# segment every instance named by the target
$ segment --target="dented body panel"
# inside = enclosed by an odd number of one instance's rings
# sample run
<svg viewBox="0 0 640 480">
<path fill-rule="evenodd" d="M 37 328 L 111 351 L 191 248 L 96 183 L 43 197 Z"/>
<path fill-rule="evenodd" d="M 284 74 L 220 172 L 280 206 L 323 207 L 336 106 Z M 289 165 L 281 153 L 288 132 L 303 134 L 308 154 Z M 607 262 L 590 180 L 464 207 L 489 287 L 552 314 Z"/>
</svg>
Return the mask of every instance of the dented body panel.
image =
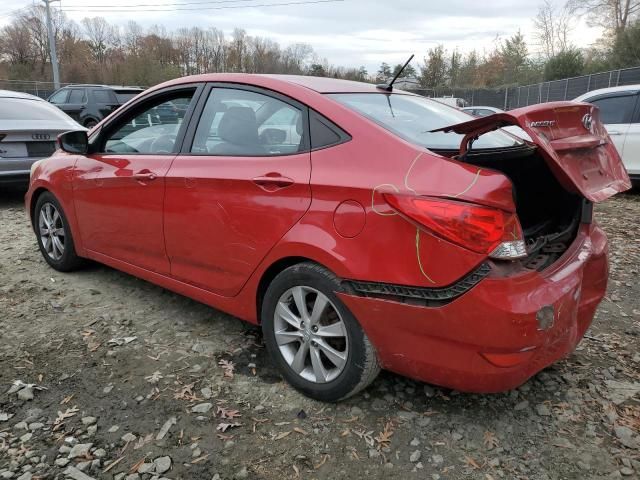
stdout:
<svg viewBox="0 0 640 480">
<path fill-rule="evenodd" d="M 233 278 L 233 289 L 214 288 L 201 271 L 215 266 L 200 264 L 190 274 L 174 275 L 166 244 L 179 245 L 185 233 L 179 225 L 201 225 L 217 208 L 214 201 L 194 202 L 188 182 L 173 165 L 167 166 L 172 188 L 161 189 L 154 213 L 159 218 L 156 245 L 167 268 L 150 268 L 134 257 L 98 251 L 92 236 L 83 236 L 76 211 L 78 198 L 84 202 L 86 216 L 97 200 L 110 201 L 99 183 L 85 185 L 80 199 L 78 180 L 89 170 L 84 161 L 60 152 L 36 167 L 25 202 L 30 213 L 40 192 L 50 190 L 60 201 L 68 215 L 78 254 L 99 261 L 257 324 L 265 285 L 282 269 L 297 262 L 310 261 L 324 266 L 345 282 L 340 295 L 374 345 L 384 367 L 410 377 L 468 391 L 488 392 L 513 388 L 550 363 L 569 353 L 581 338 L 606 290 L 607 274 L 607 239 L 595 224 L 584 223 L 563 257 L 543 272 L 501 267 L 484 254 L 451 242 L 400 215 L 385 201 L 385 194 L 441 199 L 517 213 L 513 183 L 506 174 L 446 157 L 409 142 L 322 93 L 327 92 L 362 92 L 385 96 L 372 86 L 325 79 L 231 74 L 195 76 L 172 81 L 141 94 L 133 103 L 150 98 L 166 87 L 195 82 L 228 82 L 281 93 L 322 115 L 348 133 L 349 140 L 326 148 L 310 150 L 303 161 L 310 159 L 310 174 L 299 175 L 304 195 L 277 196 L 252 183 L 252 176 L 228 162 L 227 194 L 233 195 L 233 181 L 243 180 L 242 214 L 234 217 L 232 238 L 245 239 L 236 246 L 250 247 L 257 231 L 269 232 L 269 243 L 253 254 L 238 256 L 244 263 L 241 277 Z M 529 133 L 562 183 L 595 202 L 627 188 L 628 178 L 593 109 L 587 105 L 557 104 L 552 107 L 532 107 L 447 127 L 470 138 L 508 124 L 518 124 Z M 411 287 L 418 293 L 453 288 L 481 267 L 488 273 L 447 301 L 422 303 L 360 295 L 345 285 L 357 281 L 393 288 Z M 127 213 L 144 199 L 144 185 L 124 177 L 130 191 L 124 203 L 109 206 L 125 222 L 137 219 Z M 210 242 L 190 240 L 190 262 L 206 257 L 221 239 L 212 238 Z M 294 206 L 299 210 L 292 225 L 274 235 L 273 218 L 291 211 Z M 541 308 L 553 307 L 553 325 L 541 329 L 537 317 Z M 216 177 L 214 155 L 202 164 L 201 177 Z M 592 131 L 587 132 L 577 119 L 589 113 L 593 117 Z M 293 178 L 282 161 L 276 173 Z M 216 274 L 225 279 L 224 265 L 219 265 Z M 177 152 L 176 160 L 187 158 L 190 152 Z M 219 199 L 213 187 L 206 194 Z M 124 115 L 131 104 L 113 115 Z M 275 173 L 265 169 L 261 177 Z"/>
</svg>

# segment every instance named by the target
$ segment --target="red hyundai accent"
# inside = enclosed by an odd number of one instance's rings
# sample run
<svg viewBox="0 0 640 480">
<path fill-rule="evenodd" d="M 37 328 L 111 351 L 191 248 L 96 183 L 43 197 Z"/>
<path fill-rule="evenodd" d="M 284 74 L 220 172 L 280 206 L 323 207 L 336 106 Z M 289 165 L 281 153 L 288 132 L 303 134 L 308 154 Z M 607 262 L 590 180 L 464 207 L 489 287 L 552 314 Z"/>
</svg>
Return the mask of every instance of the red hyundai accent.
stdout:
<svg viewBox="0 0 640 480">
<path fill-rule="evenodd" d="M 455 109 L 407 92 L 385 90 L 368 84 L 313 77 L 213 74 L 177 79 L 147 90 L 101 122 L 90 132 L 69 132 L 59 137 L 60 151 L 34 166 L 25 203 L 44 259 L 55 269 L 69 272 L 88 258 L 142 278 L 261 326 L 268 350 L 285 379 L 308 396 L 325 401 L 341 400 L 365 388 L 382 368 L 435 384 L 470 392 L 495 392 L 514 388 L 545 367 L 569 354 L 582 338 L 606 290 L 608 272 L 606 236 L 592 219 L 592 205 L 630 187 L 630 180 L 594 106 L 569 102 L 543 104 L 476 119 Z M 524 142 L 498 129 L 513 124 L 526 131 L 533 142 Z"/>
</svg>

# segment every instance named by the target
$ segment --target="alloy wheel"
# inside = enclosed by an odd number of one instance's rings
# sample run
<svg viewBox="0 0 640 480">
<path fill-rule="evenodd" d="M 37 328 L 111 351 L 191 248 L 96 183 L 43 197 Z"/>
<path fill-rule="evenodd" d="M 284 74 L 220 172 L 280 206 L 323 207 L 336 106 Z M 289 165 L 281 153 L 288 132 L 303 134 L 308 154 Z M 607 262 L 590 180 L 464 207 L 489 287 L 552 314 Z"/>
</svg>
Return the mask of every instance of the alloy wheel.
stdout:
<svg viewBox="0 0 640 480">
<path fill-rule="evenodd" d="M 327 383 L 338 377 L 346 367 L 349 353 L 349 340 L 345 324 L 337 309 L 327 296 L 315 289 L 305 286 L 295 286 L 284 292 L 279 299 L 274 315 L 274 328 L 275 338 L 282 357 L 293 371 L 306 380 L 316 383 Z"/>
<path fill-rule="evenodd" d="M 38 226 L 41 243 L 48 256 L 55 261 L 59 261 L 63 256 L 65 248 L 65 237 L 64 224 L 62 218 L 56 206 L 48 202 L 42 205 L 38 220 Z"/>
</svg>

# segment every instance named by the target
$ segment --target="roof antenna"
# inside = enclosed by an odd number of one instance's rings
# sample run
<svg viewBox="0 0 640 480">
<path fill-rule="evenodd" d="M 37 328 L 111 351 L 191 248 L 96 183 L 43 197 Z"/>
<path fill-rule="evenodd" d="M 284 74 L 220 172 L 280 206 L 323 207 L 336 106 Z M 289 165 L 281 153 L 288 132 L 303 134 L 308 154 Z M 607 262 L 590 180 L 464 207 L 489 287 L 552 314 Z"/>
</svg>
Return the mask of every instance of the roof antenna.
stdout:
<svg viewBox="0 0 640 480">
<path fill-rule="evenodd" d="M 409 64 L 415 56 L 416 55 L 412 54 L 405 64 L 401 68 L 390 82 L 385 84 L 380 84 L 376 85 L 376 88 L 384 90 L 390 92 L 393 90 L 393 85 Z"/>
</svg>

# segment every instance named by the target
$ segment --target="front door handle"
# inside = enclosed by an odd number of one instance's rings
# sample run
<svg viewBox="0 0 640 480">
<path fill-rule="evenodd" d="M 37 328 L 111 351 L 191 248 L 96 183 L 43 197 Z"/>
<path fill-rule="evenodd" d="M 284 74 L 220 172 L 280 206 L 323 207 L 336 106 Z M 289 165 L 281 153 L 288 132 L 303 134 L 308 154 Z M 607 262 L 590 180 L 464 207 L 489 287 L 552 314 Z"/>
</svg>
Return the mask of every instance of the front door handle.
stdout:
<svg viewBox="0 0 640 480">
<path fill-rule="evenodd" d="M 622 132 L 616 131 L 610 131 L 607 133 L 611 136 L 617 136 L 622 135 Z"/>
<path fill-rule="evenodd" d="M 292 185 L 295 183 L 293 179 L 283 176 L 278 173 L 273 172 L 265 175 L 253 178 L 253 182 L 261 188 L 267 191 L 275 191 Z"/>
<path fill-rule="evenodd" d="M 155 180 L 157 178 L 157 174 L 153 172 L 148 169 L 144 169 L 134 173 L 132 176 L 134 179 L 140 182 L 151 181 Z"/>
</svg>

